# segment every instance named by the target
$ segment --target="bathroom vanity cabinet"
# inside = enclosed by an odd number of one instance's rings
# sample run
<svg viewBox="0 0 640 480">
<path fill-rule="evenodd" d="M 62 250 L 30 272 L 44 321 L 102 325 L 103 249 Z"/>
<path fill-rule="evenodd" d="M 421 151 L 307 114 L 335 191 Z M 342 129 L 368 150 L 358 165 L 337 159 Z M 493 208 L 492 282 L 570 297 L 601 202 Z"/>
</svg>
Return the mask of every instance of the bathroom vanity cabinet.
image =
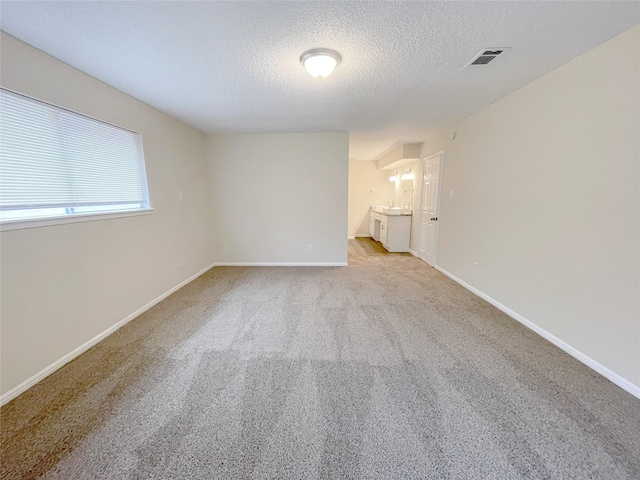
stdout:
<svg viewBox="0 0 640 480">
<path fill-rule="evenodd" d="M 391 252 L 408 252 L 410 243 L 411 217 L 411 211 L 395 207 L 386 207 L 372 206 L 370 210 L 369 229 L 369 233 L 374 240 L 381 242 L 385 249 Z"/>
<path fill-rule="evenodd" d="M 376 241 L 380 241 L 381 214 L 370 210 L 369 232 L 370 236 Z"/>
<path fill-rule="evenodd" d="M 381 214 L 380 233 L 380 241 L 388 252 L 409 252 L 410 240 L 411 215 L 387 215 Z"/>
</svg>

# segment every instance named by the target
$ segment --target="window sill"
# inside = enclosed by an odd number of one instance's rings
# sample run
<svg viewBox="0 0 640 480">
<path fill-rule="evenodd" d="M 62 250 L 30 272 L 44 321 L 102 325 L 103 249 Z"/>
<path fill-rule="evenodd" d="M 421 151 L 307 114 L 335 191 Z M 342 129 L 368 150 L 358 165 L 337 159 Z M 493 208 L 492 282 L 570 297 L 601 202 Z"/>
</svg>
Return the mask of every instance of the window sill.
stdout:
<svg viewBox="0 0 640 480">
<path fill-rule="evenodd" d="M 152 208 L 131 211 L 127 211 L 104 213 L 90 213 L 60 216 L 50 217 L 46 217 L 31 219 L 8 220 L 0 223 L 0 231 L 5 231 L 23 229 L 44 227 L 64 224 L 86 222 L 105 220 L 151 214 L 155 210 Z"/>
</svg>

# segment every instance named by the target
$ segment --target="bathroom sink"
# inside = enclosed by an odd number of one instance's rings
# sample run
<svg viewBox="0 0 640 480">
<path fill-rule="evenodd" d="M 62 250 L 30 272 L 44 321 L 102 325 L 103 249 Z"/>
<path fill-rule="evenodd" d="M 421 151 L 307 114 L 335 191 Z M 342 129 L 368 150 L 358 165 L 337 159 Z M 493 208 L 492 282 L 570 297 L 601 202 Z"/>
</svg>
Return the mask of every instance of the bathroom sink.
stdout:
<svg viewBox="0 0 640 480">
<path fill-rule="evenodd" d="M 411 215 L 412 213 L 411 209 L 399 207 L 384 207 L 381 213 L 385 214 L 386 215 Z"/>
</svg>

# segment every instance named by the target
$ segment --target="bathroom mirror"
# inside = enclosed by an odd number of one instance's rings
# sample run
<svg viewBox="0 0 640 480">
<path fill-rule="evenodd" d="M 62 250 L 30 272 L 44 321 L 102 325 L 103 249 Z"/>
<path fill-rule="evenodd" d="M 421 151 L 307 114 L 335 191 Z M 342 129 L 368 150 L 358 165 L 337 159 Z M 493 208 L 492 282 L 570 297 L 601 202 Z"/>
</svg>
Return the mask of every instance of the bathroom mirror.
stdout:
<svg viewBox="0 0 640 480">
<path fill-rule="evenodd" d="M 401 205 L 398 206 L 408 208 L 413 208 L 414 177 L 412 170 L 407 170 L 400 175 L 400 182 Z"/>
<path fill-rule="evenodd" d="M 389 177 L 388 185 L 387 204 L 390 206 L 396 206 L 396 191 L 399 183 L 399 179 L 398 177 L 397 172 L 393 172 Z"/>
<path fill-rule="evenodd" d="M 414 178 L 413 174 L 411 170 L 406 170 L 404 171 L 395 171 L 389 176 L 388 187 L 387 202 L 389 206 L 408 208 L 413 208 Z"/>
</svg>

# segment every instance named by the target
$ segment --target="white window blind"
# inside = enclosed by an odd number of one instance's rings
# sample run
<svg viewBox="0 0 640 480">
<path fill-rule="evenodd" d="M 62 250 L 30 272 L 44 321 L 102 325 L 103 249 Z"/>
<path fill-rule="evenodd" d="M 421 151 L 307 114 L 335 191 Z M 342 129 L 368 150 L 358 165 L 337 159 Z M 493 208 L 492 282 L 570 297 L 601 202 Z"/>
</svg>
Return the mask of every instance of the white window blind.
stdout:
<svg viewBox="0 0 640 480">
<path fill-rule="evenodd" d="M 0 219 L 5 220 L 95 212 L 106 213 L 123 210 L 149 208 L 145 171 L 140 135 L 136 133 L 0 88 Z"/>
</svg>

